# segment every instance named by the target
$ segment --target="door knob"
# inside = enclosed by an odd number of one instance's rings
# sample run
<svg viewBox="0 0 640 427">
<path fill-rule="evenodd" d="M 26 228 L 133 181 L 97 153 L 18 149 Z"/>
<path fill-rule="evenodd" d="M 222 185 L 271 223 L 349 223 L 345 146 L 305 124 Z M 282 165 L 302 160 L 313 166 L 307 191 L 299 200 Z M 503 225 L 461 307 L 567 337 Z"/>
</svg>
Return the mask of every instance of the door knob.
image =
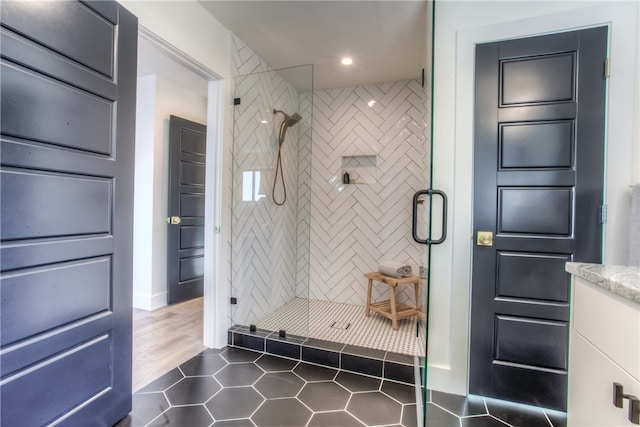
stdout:
<svg viewBox="0 0 640 427">
<path fill-rule="evenodd" d="M 493 244 L 493 233 L 488 231 L 478 231 L 477 234 L 477 245 L 480 246 L 492 246 Z"/>
<path fill-rule="evenodd" d="M 181 218 L 178 216 L 172 216 L 167 218 L 167 223 L 174 225 L 180 224 L 181 222 Z"/>
</svg>

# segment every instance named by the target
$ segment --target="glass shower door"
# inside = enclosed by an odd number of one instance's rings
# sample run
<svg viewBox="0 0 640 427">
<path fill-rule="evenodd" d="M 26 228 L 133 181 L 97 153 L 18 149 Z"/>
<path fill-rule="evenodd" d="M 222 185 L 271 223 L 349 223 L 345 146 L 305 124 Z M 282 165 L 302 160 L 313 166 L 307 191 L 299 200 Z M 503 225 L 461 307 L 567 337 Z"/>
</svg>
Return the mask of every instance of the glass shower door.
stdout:
<svg viewBox="0 0 640 427">
<path fill-rule="evenodd" d="M 288 336 L 308 336 L 308 311 L 309 271 L 308 267 L 309 227 L 307 204 L 310 173 L 312 102 L 312 65 L 240 76 L 235 79 L 234 126 L 232 176 L 231 308 L 232 322 L 236 325 L 246 326 L 255 325 L 260 331 L 283 331 Z"/>
</svg>

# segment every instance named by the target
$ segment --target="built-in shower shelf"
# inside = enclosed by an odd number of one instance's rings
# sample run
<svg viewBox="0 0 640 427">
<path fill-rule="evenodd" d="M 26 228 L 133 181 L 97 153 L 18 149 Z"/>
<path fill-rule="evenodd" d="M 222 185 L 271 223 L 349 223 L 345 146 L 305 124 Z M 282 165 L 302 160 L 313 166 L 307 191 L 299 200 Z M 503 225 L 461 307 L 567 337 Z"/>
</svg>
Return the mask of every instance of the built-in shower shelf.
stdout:
<svg viewBox="0 0 640 427">
<path fill-rule="evenodd" d="M 373 184 L 377 182 L 377 155 L 348 155 L 346 156 L 342 156 L 341 167 L 341 176 L 344 184 L 345 173 L 349 174 L 349 184 L 361 185 L 362 184 Z"/>
</svg>

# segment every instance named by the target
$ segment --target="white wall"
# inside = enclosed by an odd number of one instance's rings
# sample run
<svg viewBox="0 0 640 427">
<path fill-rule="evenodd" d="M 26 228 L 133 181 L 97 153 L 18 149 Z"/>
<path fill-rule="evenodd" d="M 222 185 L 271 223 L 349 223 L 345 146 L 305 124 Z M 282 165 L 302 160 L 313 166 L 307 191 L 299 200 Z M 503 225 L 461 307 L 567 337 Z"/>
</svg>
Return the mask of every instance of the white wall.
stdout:
<svg viewBox="0 0 640 427">
<path fill-rule="evenodd" d="M 134 307 L 152 311 L 167 304 L 167 234 L 169 155 L 169 116 L 174 115 L 196 122 L 206 124 L 207 100 L 180 87 L 161 76 L 152 75 L 138 78 L 138 96 L 136 134 L 136 160 L 135 179 L 136 190 L 134 204 Z"/>
<path fill-rule="evenodd" d="M 609 81 L 607 123 L 607 141 L 606 202 L 609 206 L 609 221 L 605 228 L 605 263 L 623 263 L 626 244 L 625 224 L 628 213 L 629 186 L 640 177 L 638 126 L 640 114 L 638 110 L 638 2 L 543 2 L 525 1 L 503 2 L 468 1 L 437 2 L 436 11 L 435 93 L 434 124 L 434 187 L 451 194 L 448 242 L 433 248 L 428 381 L 430 388 L 460 394 L 467 392 L 470 276 L 471 272 L 473 121 L 473 73 L 475 44 L 511 38 L 542 34 L 605 24 L 611 24 L 610 58 L 612 62 L 612 74 Z"/>
<path fill-rule="evenodd" d="M 152 309 L 153 258 L 152 253 L 148 248 L 153 246 L 153 227 L 151 207 L 153 203 L 153 192 L 145 190 L 153 187 L 153 178 L 155 135 L 155 110 L 156 76 L 152 75 L 138 78 L 137 85 L 136 123 L 134 204 L 133 269 L 133 307 L 148 310 Z"/>
</svg>

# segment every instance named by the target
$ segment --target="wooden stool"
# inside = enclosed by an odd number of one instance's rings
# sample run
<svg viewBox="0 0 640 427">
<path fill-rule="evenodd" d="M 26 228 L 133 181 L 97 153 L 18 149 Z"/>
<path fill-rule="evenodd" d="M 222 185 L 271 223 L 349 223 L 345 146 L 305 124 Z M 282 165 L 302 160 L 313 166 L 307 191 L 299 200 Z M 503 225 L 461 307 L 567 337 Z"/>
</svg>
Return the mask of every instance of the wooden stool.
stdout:
<svg viewBox="0 0 640 427">
<path fill-rule="evenodd" d="M 423 279 L 418 276 L 412 276 L 404 278 L 399 278 L 388 276 L 378 272 L 371 272 L 363 274 L 368 280 L 368 286 L 366 306 L 366 316 L 369 317 L 371 310 L 391 320 L 394 331 L 398 329 L 398 320 L 415 315 L 425 320 L 425 315 L 421 310 L 419 303 L 419 285 L 423 283 Z M 395 292 L 397 285 L 413 284 L 415 293 L 415 306 L 410 306 L 403 304 L 397 304 Z M 372 285 L 374 280 L 387 284 L 389 288 L 389 300 L 386 300 L 373 303 L 371 301 Z"/>
</svg>

